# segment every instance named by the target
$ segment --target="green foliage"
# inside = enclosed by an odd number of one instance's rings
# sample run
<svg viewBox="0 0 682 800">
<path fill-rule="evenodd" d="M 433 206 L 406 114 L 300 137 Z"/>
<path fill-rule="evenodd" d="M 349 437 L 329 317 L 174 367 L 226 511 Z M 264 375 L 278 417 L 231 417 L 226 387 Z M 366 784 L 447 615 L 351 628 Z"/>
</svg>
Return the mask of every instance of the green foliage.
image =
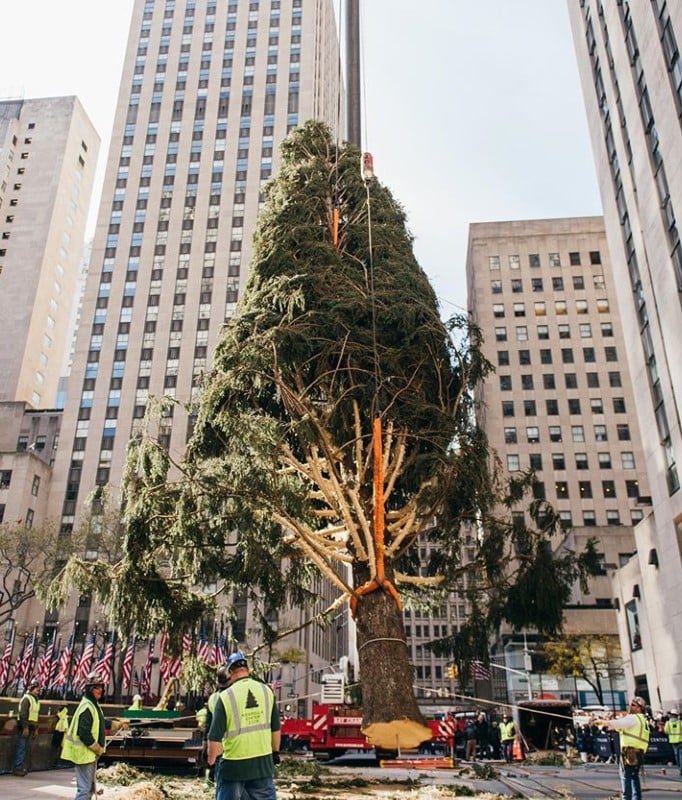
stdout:
<svg viewBox="0 0 682 800">
<path fill-rule="evenodd" d="M 474 612 L 462 632 L 436 645 L 462 661 L 487 653 L 487 637 L 502 620 L 551 632 L 561 626 L 561 607 L 575 579 L 583 576 L 587 565 L 568 552 L 556 560 L 553 544 L 557 521 L 550 509 L 537 504 L 529 510 L 534 523 L 528 528 L 511 525 L 508 512 L 524 504 L 533 477 L 503 481 L 483 433 L 474 423 L 474 389 L 492 369 L 481 353 L 480 332 L 461 316 L 442 322 L 434 293 L 414 256 L 403 209 L 377 180 L 364 181 L 359 172 L 360 154 L 353 146 L 336 147 L 323 124 L 311 122 L 293 132 L 283 144 L 280 172 L 269 186 L 267 203 L 259 218 L 249 279 L 237 316 L 226 325 L 198 405 L 193 435 L 182 463 L 174 465 L 150 432 L 132 442 L 124 482 L 126 531 L 123 558 L 91 584 L 115 619 L 137 619 L 143 633 L 165 626 L 176 632 L 211 610 L 214 599 L 201 590 L 208 581 L 243 591 L 258 600 L 266 640 L 276 636 L 267 626 L 267 609 L 315 604 L 312 580 L 320 571 L 344 597 L 374 572 L 372 426 L 381 417 L 385 476 L 386 564 L 409 605 L 429 604 L 457 589 L 468 599 Z M 425 577 L 417 545 L 426 538 L 437 544 Z M 333 207 L 339 210 L 339 240 L 335 246 L 331 235 Z"/>
</svg>

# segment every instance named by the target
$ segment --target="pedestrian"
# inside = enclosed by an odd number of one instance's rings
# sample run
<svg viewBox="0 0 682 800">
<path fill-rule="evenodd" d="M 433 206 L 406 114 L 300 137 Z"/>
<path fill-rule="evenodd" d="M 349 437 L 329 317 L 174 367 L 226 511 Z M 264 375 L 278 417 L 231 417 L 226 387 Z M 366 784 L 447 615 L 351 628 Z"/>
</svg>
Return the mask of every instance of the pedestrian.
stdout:
<svg viewBox="0 0 682 800">
<path fill-rule="evenodd" d="M 24 776 L 28 773 L 25 764 L 27 750 L 30 745 L 29 740 L 37 738 L 40 708 L 39 696 L 41 689 L 39 680 L 35 678 L 30 681 L 28 687 L 19 704 L 17 726 L 17 735 L 15 756 L 13 772 L 15 776 Z"/>
<path fill-rule="evenodd" d="M 645 715 L 646 703 L 642 697 L 636 696 L 631 699 L 628 715 L 608 720 L 597 720 L 596 725 L 605 726 L 619 733 L 620 741 L 620 766 L 621 796 L 622 800 L 642 800 L 640 777 L 640 770 L 649 742 L 650 729 Z"/>
<path fill-rule="evenodd" d="M 674 708 L 669 711 L 669 719 L 665 722 L 664 731 L 673 750 L 675 756 L 675 760 L 681 776 L 682 774 L 682 721 L 680 717 L 678 709 Z"/>
<path fill-rule="evenodd" d="M 498 721 L 493 721 L 491 725 L 490 734 L 490 743 L 492 754 L 492 758 L 497 761 L 501 756 L 501 744 L 500 727 Z"/>
<path fill-rule="evenodd" d="M 216 800 L 239 800 L 245 796 L 253 800 L 276 800 L 274 777 L 274 766 L 279 763 L 280 737 L 280 723 L 279 714 L 273 691 L 269 686 L 251 677 L 246 658 L 240 651 L 231 655 L 226 663 L 230 685 L 221 691 L 215 706 L 208 736 L 208 765 L 215 765 Z"/>
<path fill-rule="evenodd" d="M 477 735 L 476 720 L 471 718 L 467 720 L 465 731 L 465 738 L 466 742 L 465 757 L 466 761 L 476 761 Z"/>
<path fill-rule="evenodd" d="M 207 752 L 207 746 L 208 732 L 211 726 L 216 704 L 218 702 L 220 694 L 229 684 L 230 680 L 226 667 L 221 667 L 217 670 L 216 679 L 216 690 L 209 696 L 204 708 L 204 712 L 198 718 L 202 726 L 202 734 L 204 742 L 204 751 Z M 215 783 L 215 765 L 208 767 L 206 778 L 210 783 Z"/>
<path fill-rule="evenodd" d="M 516 732 L 514 723 L 508 714 L 504 714 L 500 726 L 500 738 L 503 758 L 507 763 L 511 763 L 513 759 L 513 748 Z"/>
<path fill-rule="evenodd" d="M 484 712 L 479 712 L 476 722 L 476 736 L 478 747 L 479 755 L 481 759 L 490 759 L 490 728 Z"/>
<path fill-rule="evenodd" d="M 68 729 L 69 720 L 68 719 L 68 707 L 64 705 L 57 713 L 56 718 L 57 716 L 55 727 L 52 735 L 51 744 L 53 748 L 55 748 L 60 753 L 64 735 Z"/>
<path fill-rule="evenodd" d="M 97 759 L 104 754 L 106 746 L 105 731 L 107 724 L 100 706 L 100 701 L 104 693 L 104 682 L 99 672 L 92 672 L 87 675 L 83 696 L 74 714 L 63 741 L 61 755 L 63 759 L 74 763 L 76 778 L 76 789 L 75 800 L 91 800 L 92 795 L 96 793 L 96 777 Z M 115 733 L 128 724 L 126 720 L 113 720 L 110 725 L 111 731 Z"/>
</svg>

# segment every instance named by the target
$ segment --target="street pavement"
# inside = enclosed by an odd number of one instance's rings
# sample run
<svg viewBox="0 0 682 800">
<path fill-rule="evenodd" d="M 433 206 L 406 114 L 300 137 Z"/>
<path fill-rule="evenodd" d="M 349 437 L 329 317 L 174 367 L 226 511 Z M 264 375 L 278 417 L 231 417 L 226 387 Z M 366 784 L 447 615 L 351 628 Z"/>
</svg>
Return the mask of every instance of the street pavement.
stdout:
<svg viewBox="0 0 682 800">
<path fill-rule="evenodd" d="M 577 765 L 569 768 L 532 765 L 494 765 L 499 777 L 492 779 L 476 778 L 461 762 L 455 770 L 431 770 L 399 768 L 383 768 L 366 765 L 355 767 L 332 767 L 333 774 L 379 780 L 412 780 L 421 784 L 436 785 L 465 785 L 477 792 L 491 792 L 500 795 L 548 799 L 572 796 L 580 800 L 605 800 L 619 795 L 619 781 L 617 764 L 597 764 Z M 61 798 L 73 798 L 75 794 L 74 770 L 68 768 L 29 773 L 22 778 L 7 774 L 0 775 L 0 799 L 5 800 L 46 800 Z M 643 775 L 644 800 L 675 800 L 677 795 L 682 795 L 682 779 L 676 767 L 655 765 L 645 767 Z M 113 800 L 125 790 L 120 787 L 103 787 L 102 800 Z"/>
</svg>

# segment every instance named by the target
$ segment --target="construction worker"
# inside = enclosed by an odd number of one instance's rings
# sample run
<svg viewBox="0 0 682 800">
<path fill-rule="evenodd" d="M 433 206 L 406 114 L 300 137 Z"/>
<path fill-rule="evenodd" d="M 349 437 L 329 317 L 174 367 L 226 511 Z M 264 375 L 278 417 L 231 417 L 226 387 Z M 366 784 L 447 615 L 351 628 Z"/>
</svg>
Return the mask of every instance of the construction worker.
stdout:
<svg viewBox="0 0 682 800">
<path fill-rule="evenodd" d="M 649 742 L 650 728 L 645 714 L 646 702 L 642 697 L 636 696 L 630 702 L 629 713 L 625 716 L 607 720 L 595 720 L 594 724 L 600 727 L 606 727 L 619 731 L 620 745 L 620 764 L 621 796 L 622 800 L 642 800 L 641 784 L 639 774 Z"/>
<path fill-rule="evenodd" d="M 500 732 L 500 742 L 503 758 L 507 763 L 511 763 L 513 759 L 513 748 L 516 735 L 515 725 L 509 715 L 505 713 L 499 726 Z"/>
<path fill-rule="evenodd" d="M 675 755 L 675 760 L 681 776 L 682 774 L 682 722 L 677 708 L 669 710 L 669 719 L 665 722 L 664 731 L 672 748 Z"/>
<path fill-rule="evenodd" d="M 279 763 L 280 733 L 280 719 L 273 691 L 269 686 L 250 677 L 250 672 L 246 658 L 240 651 L 231 655 L 227 662 L 227 671 L 231 684 L 221 691 L 215 705 L 212 722 L 208 734 L 208 765 L 215 765 L 216 800 L 227 800 L 247 796 L 255 800 L 276 800 L 274 777 L 274 765 Z"/>
<path fill-rule="evenodd" d="M 227 668 L 224 666 L 218 669 L 216 676 L 216 690 L 209 696 L 207 701 L 203 708 L 197 714 L 197 720 L 199 724 L 199 713 L 203 712 L 201 725 L 203 732 L 203 736 L 205 743 L 205 750 L 207 750 L 206 744 L 209 730 L 211 725 L 216 704 L 219 699 L 220 692 L 224 690 L 229 684 L 230 680 Z M 211 783 L 215 783 L 215 765 L 211 765 L 207 771 L 206 776 L 207 780 Z"/>
<path fill-rule="evenodd" d="M 25 776 L 27 772 L 24 765 L 29 737 L 34 740 L 37 736 L 40 708 L 39 696 L 41 689 L 39 680 L 35 678 L 30 681 L 29 686 L 19 704 L 16 748 L 13 772 L 15 776 Z"/>
<path fill-rule="evenodd" d="M 135 694 L 132 699 L 132 702 L 128 709 L 130 711 L 137 711 L 142 710 L 143 706 L 143 699 L 141 695 Z"/>
<path fill-rule="evenodd" d="M 83 696 L 64 737 L 61 754 L 63 759 L 74 763 L 76 775 L 76 791 L 75 800 L 90 800 L 97 790 L 95 781 L 97 760 L 105 751 L 106 744 L 105 731 L 107 724 L 99 704 L 104 692 L 104 682 L 99 672 L 92 672 L 87 676 Z M 127 721 L 114 720 L 110 726 L 114 733 L 127 725 Z"/>
<path fill-rule="evenodd" d="M 64 735 L 68 729 L 69 720 L 68 719 L 68 706 L 62 706 L 62 708 L 58 711 L 56 716 L 57 718 L 51 741 L 52 747 L 56 749 L 58 753 L 60 753 Z"/>
</svg>

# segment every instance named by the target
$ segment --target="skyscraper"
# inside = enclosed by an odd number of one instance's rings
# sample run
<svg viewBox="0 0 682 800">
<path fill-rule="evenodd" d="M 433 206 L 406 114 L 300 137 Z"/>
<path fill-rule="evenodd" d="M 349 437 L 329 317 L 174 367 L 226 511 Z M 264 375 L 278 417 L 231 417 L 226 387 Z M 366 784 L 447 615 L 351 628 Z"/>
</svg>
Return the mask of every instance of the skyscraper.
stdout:
<svg viewBox="0 0 682 800">
<path fill-rule="evenodd" d="M 253 229 L 262 203 L 264 185 L 277 169 L 279 144 L 289 131 L 309 118 L 321 119 L 336 131 L 341 104 L 338 38 L 332 0 L 135 0 L 96 229 L 50 496 L 50 511 L 66 536 L 78 523 L 84 502 L 96 487 L 107 485 L 116 501 L 129 440 L 142 423 L 150 397 L 173 397 L 179 402 L 165 413 L 158 427 L 159 439 L 176 458 L 182 454 L 192 426 L 190 404 L 202 373 L 207 371 L 224 322 L 233 315 L 247 278 Z M 87 625 L 90 598 L 81 598 L 74 617 Z M 248 634 L 241 598 L 234 599 L 243 642 Z"/>
<path fill-rule="evenodd" d="M 82 260 L 85 230 L 99 148 L 99 138 L 77 98 L 71 96 L 36 99 L 0 100 L 0 402 L 24 402 L 31 408 L 54 408 L 60 376 L 64 373 L 71 337 L 72 315 Z"/>
<path fill-rule="evenodd" d="M 577 588 L 566 616 L 566 630 L 575 633 L 612 633 L 615 627 L 614 604 L 607 571 L 630 556 L 635 547 L 632 526 L 642 519 L 641 497 L 648 495 L 643 451 L 634 410 L 636 405 L 626 357 L 627 344 L 615 301 L 615 280 L 601 217 L 576 218 L 482 223 L 470 225 L 467 271 L 469 312 L 484 334 L 484 353 L 496 368 L 479 389 L 479 421 L 508 473 L 534 469 L 537 479 L 535 498 L 548 500 L 559 515 L 568 534 L 568 544 L 580 549 L 588 537 L 596 537 L 604 568 L 602 576 L 593 579 L 588 595 Z M 511 513 L 531 522 L 521 506 Z"/>
<path fill-rule="evenodd" d="M 161 421 L 159 437 L 174 455 L 182 453 L 192 423 L 181 403 L 191 401 L 196 382 L 208 366 L 223 323 L 234 313 L 247 276 L 253 228 L 263 199 L 263 185 L 278 167 L 278 146 L 289 130 L 309 118 L 322 119 L 335 129 L 339 105 L 339 56 L 332 0 L 229 0 L 138 0 L 134 7 L 96 231 L 54 477 L 51 508 L 66 533 L 73 526 L 84 499 L 96 485 L 118 490 L 129 438 L 141 423 L 150 397 L 171 396 L 180 401 Z"/>
<path fill-rule="evenodd" d="M 626 644 L 627 664 L 632 690 L 649 698 L 655 706 L 677 703 L 682 694 L 682 670 L 679 665 L 682 636 L 682 495 L 680 488 L 680 462 L 682 458 L 682 360 L 678 354 L 682 327 L 682 246 L 679 221 L 682 214 L 682 63 L 679 46 L 682 41 L 682 5 L 664 0 L 626 0 L 610 3 L 599 0 L 583 0 L 568 4 L 603 204 L 607 238 L 612 256 L 618 304 L 628 345 L 627 354 L 637 400 L 636 413 L 645 446 L 645 464 L 651 491 L 647 516 L 636 528 L 637 553 L 618 573 L 621 640 Z"/>
</svg>

